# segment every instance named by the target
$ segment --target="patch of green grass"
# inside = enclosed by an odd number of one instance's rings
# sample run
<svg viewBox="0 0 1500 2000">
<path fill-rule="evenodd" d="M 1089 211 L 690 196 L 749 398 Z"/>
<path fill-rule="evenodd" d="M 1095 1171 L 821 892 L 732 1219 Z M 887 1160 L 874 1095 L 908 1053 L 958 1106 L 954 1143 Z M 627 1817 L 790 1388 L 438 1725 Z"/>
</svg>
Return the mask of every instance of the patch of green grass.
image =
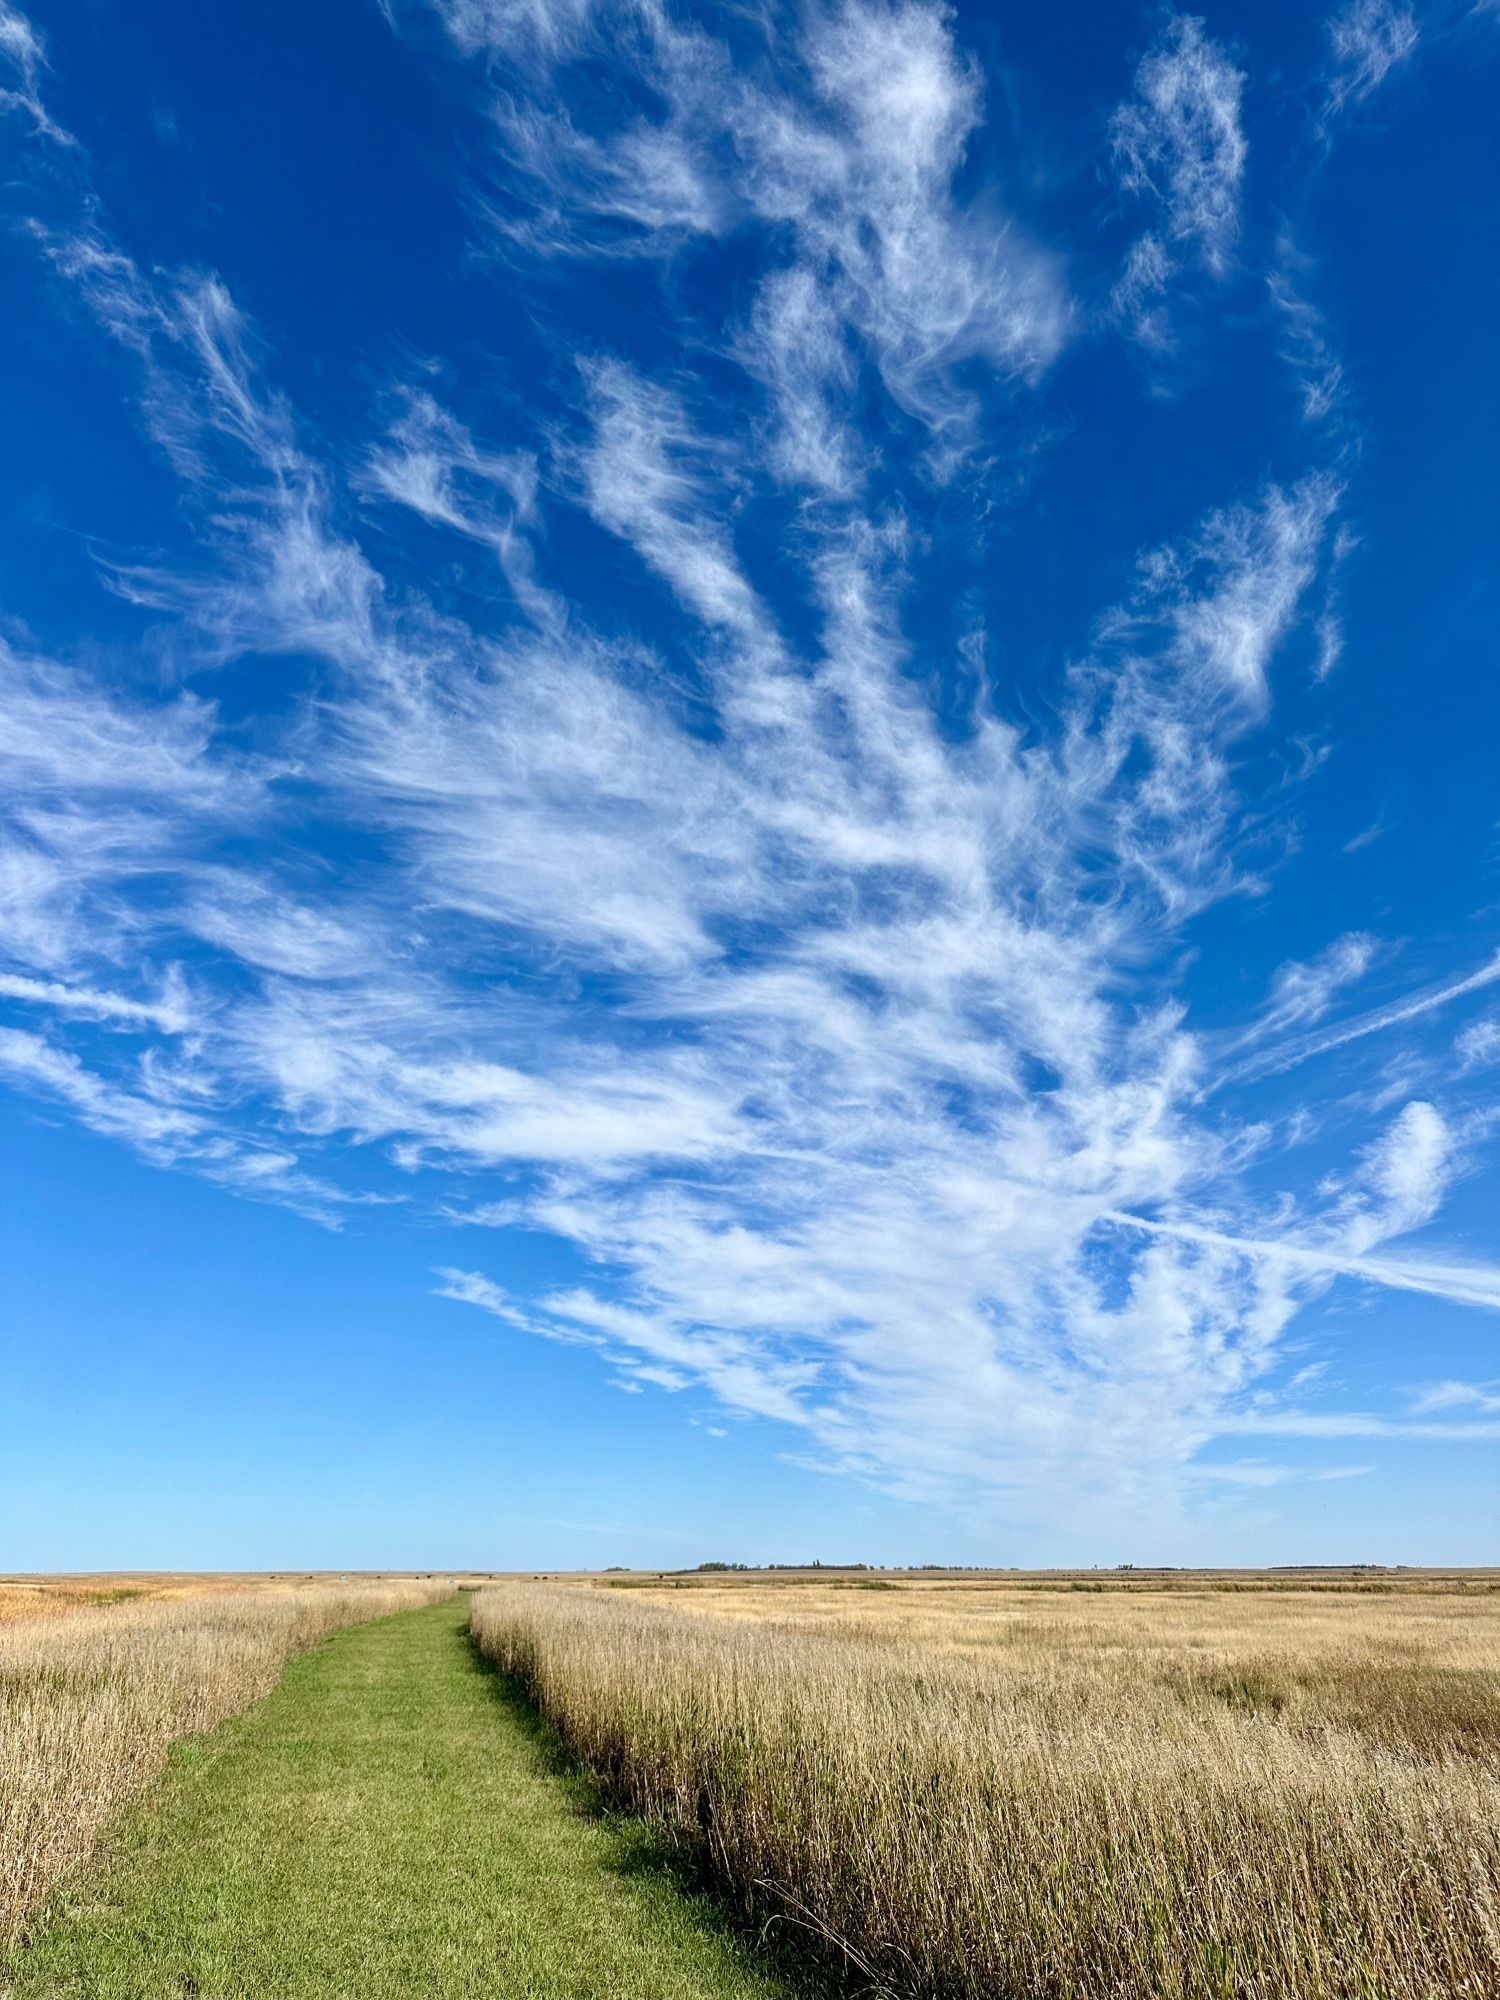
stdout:
<svg viewBox="0 0 1500 2000">
<path fill-rule="evenodd" d="M 597 1815 L 586 1782 L 566 1772 L 533 1719 L 468 1644 L 466 1599 L 344 1631 L 290 1667 L 279 1689 L 249 1714 L 175 1749 L 166 1778 L 120 1828 L 102 1864 L 78 1880 L 0 1977 L 0 1989 L 23 2000 L 65 1995 L 78 2000 L 383 2000 L 397 1995 L 448 2000 L 774 2000 L 785 1991 L 733 1937 L 710 1902 L 684 1893 L 662 1851 L 644 1829 Z"/>
</svg>

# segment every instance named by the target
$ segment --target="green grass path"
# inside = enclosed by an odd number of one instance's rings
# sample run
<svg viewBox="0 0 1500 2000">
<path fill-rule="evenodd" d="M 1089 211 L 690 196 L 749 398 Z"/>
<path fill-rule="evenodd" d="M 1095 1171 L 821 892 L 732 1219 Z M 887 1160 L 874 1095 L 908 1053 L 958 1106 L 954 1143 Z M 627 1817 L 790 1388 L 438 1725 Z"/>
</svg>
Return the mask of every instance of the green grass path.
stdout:
<svg viewBox="0 0 1500 2000">
<path fill-rule="evenodd" d="M 386 2000 L 386 1996 L 520 2000 L 769 2000 L 782 1991 L 720 1927 L 709 1904 L 679 1892 L 644 1831 L 591 1815 L 581 1783 L 559 1772 L 534 1724 L 468 1646 L 464 1605 L 450 1603 L 344 1631 L 291 1666 L 278 1690 L 248 1714 L 175 1750 L 165 1780 L 129 1818 L 98 1867 L 79 1880 L 0 1987 L 18 1996 L 73 1995 L 86 2000 Z"/>
</svg>

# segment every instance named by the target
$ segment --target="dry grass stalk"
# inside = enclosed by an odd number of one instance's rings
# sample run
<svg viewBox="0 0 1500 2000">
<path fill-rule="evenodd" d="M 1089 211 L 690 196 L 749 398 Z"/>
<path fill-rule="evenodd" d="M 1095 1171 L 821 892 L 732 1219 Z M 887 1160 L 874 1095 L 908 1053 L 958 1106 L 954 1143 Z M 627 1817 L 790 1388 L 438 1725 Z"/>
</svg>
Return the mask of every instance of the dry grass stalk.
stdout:
<svg viewBox="0 0 1500 2000">
<path fill-rule="evenodd" d="M 272 1689 L 289 1659 L 342 1626 L 432 1601 L 452 1588 L 447 1583 L 393 1582 L 253 1589 L 69 1608 L 52 1602 L 41 1616 L 0 1624 L 0 1937 L 13 1938 L 59 1880 L 88 1857 L 104 1825 L 122 1803 L 158 1770 L 173 1739 L 210 1728 Z"/>
<path fill-rule="evenodd" d="M 614 1797 L 658 1821 L 755 1914 L 798 1912 L 905 1995 L 1044 1996 L 1062 2000 L 1494 2000 L 1500 1989 L 1500 1681 L 1495 1672 L 1498 1605 L 1429 1593 L 1390 1597 L 1127 1593 L 1039 1602 L 1022 1591 L 846 1593 L 724 1589 L 665 1602 L 569 1587 L 507 1585 L 475 1599 L 474 1626 L 483 1649 L 517 1676 Z"/>
</svg>

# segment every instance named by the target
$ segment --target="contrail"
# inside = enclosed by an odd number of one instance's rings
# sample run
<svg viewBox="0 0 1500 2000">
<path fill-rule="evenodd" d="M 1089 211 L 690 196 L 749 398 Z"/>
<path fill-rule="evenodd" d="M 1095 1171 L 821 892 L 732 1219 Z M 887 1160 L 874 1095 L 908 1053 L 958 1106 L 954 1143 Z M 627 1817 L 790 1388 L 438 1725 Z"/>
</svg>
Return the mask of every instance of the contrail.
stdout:
<svg viewBox="0 0 1500 2000">
<path fill-rule="evenodd" d="M 1304 1243 L 1245 1238 L 1193 1224 L 1161 1222 L 1122 1211 L 1106 1211 L 1099 1220 L 1152 1235 L 1228 1250 L 1247 1257 L 1316 1275 L 1346 1275 L 1483 1308 L 1500 1309 L 1500 1268 L 1485 1266 L 1453 1266 L 1352 1256 Z"/>
<path fill-rule="evenodd" d="M 1409 1021 L 1465 995 L 1500 981 L 1500 951 L 1477 971 L 1450 985 L 1425 991 L 1410 998 L 1357 1017 L 1338 1027 L 1282 1045 L 1227 1071 L 1205 1090 L 1203 1096 L 1226 1085 L 1277 1073 L 1363 1037 Z"/>
</svg>

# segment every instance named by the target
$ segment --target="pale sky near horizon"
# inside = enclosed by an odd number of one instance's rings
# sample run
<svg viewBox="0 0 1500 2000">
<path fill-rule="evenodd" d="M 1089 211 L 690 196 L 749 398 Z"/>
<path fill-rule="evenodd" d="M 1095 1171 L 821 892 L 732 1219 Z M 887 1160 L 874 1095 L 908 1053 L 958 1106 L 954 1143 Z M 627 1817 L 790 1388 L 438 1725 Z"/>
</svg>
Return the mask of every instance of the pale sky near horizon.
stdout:
<svg viewBox="0 0 1500 2000">
<path fill-rule="evenodd" d="M 0 1567 L 585 1566 L 797 1559 L 1012 1562 L 1493 1561 L 1500 1508 L 1500 897 L 1496 765 L 1500 5 L 940 6 L 909 0 L 687 7 L 580 0 L 0 4 L 5 313 L 0 337 L 0 1142 L 6 1401 Z"/>
</svg>

